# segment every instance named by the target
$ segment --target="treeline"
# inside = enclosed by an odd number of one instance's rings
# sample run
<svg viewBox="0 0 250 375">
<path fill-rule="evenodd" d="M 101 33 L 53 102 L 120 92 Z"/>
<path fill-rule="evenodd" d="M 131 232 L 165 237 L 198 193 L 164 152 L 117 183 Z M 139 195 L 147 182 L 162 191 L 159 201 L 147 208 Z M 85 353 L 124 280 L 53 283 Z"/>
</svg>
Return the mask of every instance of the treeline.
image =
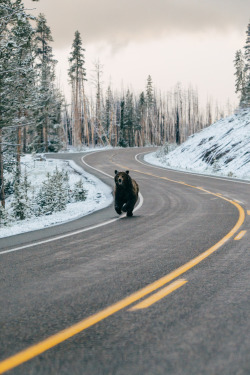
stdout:
<svg viewBox="0 0 250 375">
<path fill-rule="evenodd" d="M 178 144 L 186 140 L 189 135 L 202 129 L 218 119 L 232 113 L 233 109 L 228 102 L 227 108 L 222 108 L 208 100 L 205 110 L 200 104 L 197 90 L 191 87 L 184 89 L 178 83 L 173 90 L 166 93 L 161 93 L 155 89 L 150 74 L 145 85 L 145 90 L 137 94 L 130 90 L 118 93 L 109 86 L 103 93 L 102 80 L 102 67 L 99 62 L 95 63 L 94 75 L 91 79 L 95 88 L 95 97 L 86 95 L 87 76 L 85 66 L 85 50 L 82 45 L 80 33 L 76 31 L 69 60 L 69 77 L 72 91 L 71 108 L 65 108 L 63 119 L 66 139 L 66 143 L 77 147 L 101 144 L 115 146 L 143 146 L 151 144 L 160 145 L 166 142 L 174 142 Z"/>
<path fill-rule="evenodd" d="M 226 109 L 220 108 L 217 104 L 213 105 L 212 101 L 208 101 L 205 110 L 201 106 L 197 90 L 193 89 L 191 85 L 187 90 L 179 84 L 166 94 L 163 94 L 154 89 L 152 82 L 151 76 L 148 76 L 146 90 L 137 95 L 129 89 L 123 93 L 114 92 L 109 86 L 105 92 L 96 93 L 96 98 L 81 97 L 77 106 L 74 103 L 74 95 L 72 102 L 72 108 L 71 113 L 68 108 L 64 114 L 64 121 L 68 143 L 77 147 L 83 144 L 88 145 L 95 145 L 99 144 L 106 145 L 128 147 L 153 145 L 161 145 L 167 142 L 174 142 L 178 144 L 186 140 L 188 136 L 208 126 L 213 122 L 220 118 L 232 113 L 233 109 L 229 102 Z"/>
<path fill-rule="evenodd" d="M 68 144 L 77 147 L 84 145 L 143 146 L 150 144 L 160 145 L 166 142 L 181 143 L 191 134 L 209 125 L 215 120 L 231 112 L 230 104 L 224 110 L 209 100 L 205 108 L 201 107 L 197 90 L 190 87 L 185 89 L 179 84 L 167 93 L 160 92 L 154 87 L 151 76 L 145 77 L 145 88 L 140 94 L 129 90 L 118 92 L 109 87 L 104 91 L 102 83 L 102 68 L 99 62 L 95 64 L 95 70 L 93 82 L 95 89 L 95 96 L 87 95 L 86 85 L 88 76 L 85 67 L 85 51 L 82 45 L 80 33 L 76 31 L 69 60 L 69 81 L 71 85 L 72 97 L 70 105 L 66 104 L 55 83 L 55 69 L 56 63 L 51 46 L 53 39 L 44 15 L 39 15 L 36 19 L 27 13 L 21 0 L 2 0 L 0 6 L 1 32 L 0 45 L 0 155 L 4 154 L 4 165 L 15 163 L 19 164 L 21 152 L 40 152 L 57 151 Z"/>
</svg>

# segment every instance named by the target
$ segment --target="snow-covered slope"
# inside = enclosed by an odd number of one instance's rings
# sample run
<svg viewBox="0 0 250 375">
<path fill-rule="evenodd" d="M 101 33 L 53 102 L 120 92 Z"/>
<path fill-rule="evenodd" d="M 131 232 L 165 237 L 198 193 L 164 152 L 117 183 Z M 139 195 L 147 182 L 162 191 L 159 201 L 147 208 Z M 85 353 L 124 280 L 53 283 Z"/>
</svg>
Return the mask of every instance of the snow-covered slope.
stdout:
<svg viewBox="0 0 250 375">
<path fill-rule="evenodd" d="M 42 185 L 42 183 L 46 178 L 48 171 L 51 175 L 57 167 L 60 170 L 68 171 L 70 189 L 73 191 L 75 183 L 81 179 L 87 195 L 86 200 L 81 202 L 68 203 L 66 209 L 62 211 L 56 212 L 50 215 L 39 216 L 37 217 L 33 216 L 24 220 L 16 220 L 12 219 L 7 226 L 0 228 L 0 238 L 40 229 L 48 227 L 76 219 L 108 206 L 112 203 L 113 200 L 112 189 L 97 178 L 85 171 L 71 160 L 67 161 L 47 159 L 41 159 L 37 158 L 37 162 L 31 155 L 25 155 L 22 159 L 22 169 L 27 168 L 28 174 L 28 181 L 32 186 L 33 191 L 37 191 Z M 6 201 L 6 210 L 10 209 L 12 200 L 10 196 Z"/>
<path fill-rule="evenodd" d="M 182 170 L 208 174 L 213 174 L 250 180 L 250 110 L 242 110 L 232 116 L 222 119 L 200 132 L 189 137 L 187 141 L 172 151 L 166 154 L 166 147 L 145 156 L 145 161 L 155 165 Z"/>
</svg>

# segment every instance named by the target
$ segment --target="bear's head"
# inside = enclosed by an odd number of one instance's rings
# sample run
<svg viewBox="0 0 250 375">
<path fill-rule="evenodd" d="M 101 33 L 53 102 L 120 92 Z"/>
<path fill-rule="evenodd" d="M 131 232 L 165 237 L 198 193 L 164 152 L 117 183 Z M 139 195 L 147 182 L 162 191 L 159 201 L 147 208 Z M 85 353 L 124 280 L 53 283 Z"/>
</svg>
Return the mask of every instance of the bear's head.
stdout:
<svg viewBox="0 0 250 375">
<path fill-rule="evenodd" d="M 122 186 L 126 186 L 131 180 L 130 175 L 129 177 L 129 173 L 128 169 L 126 172 L 118 172 L 116 169 L 115 172 L 115 176 L 114 178 L 116 185 L 122 187 Z"/>
</svg>

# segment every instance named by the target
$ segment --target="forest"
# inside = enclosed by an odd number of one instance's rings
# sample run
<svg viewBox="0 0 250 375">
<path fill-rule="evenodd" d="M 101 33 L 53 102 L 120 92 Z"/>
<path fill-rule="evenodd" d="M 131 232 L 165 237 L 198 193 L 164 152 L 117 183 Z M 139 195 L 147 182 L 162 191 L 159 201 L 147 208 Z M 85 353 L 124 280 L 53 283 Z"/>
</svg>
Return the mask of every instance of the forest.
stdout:
<svg viewBox="0 0 250 375">
<path fill-rule="evenodd" d="M 98 60 L 94 64 L 94 77 L 90 78 L 85 66 L 85 50 L 78 30 L 72 38 L 72 46 L 68 62 L 68 78 L 71 89 L 71 103 L 67 103 L 62 92 L 60 92 L 56 72 L 56 61 L 52 51 L 53 37 L 45 16 L 41 14 L 37 17 L 32 16 L 25 8 L 22 0 L 2 0 L 0 6 L 0 195 L 1 207 L 5 206 L 5 196 L 11 193 L 21 180 L 20 162 L 22 153 L 36 153 L 57 152 L 70 146 L 80 151 L 83 147 L 110 146 L 117 147 L 135 147 L 170 143 L 179 144 L 183 142 L 192 134 L 201 130 L 220 118 L 232 113 L 235 108 L 229 103 L 223 109 L 209 98 L 204 108 L 200 103 L 198 91 L 191 85 L 184 89 L 180 83 L 163 93 L 155 87 L 150 73 L 145 79 L 145 87 L 139 92 L 129 89 L 114 90 L 109 84 L 106 88 L 102 81 L 103 67 Z M 249 56 L 239 50 L 236 54 L 235 62 L 236 72 L 236 92 L 239 92 L 241 105 L 246 105 L 248 75 L 244 73 L 249 65 Z M 10 182 L 4 183 L 4 173 L 11 174 Z M 92 94 L 87 94 L 88 85 L 92 85 Z"/>
</svg>

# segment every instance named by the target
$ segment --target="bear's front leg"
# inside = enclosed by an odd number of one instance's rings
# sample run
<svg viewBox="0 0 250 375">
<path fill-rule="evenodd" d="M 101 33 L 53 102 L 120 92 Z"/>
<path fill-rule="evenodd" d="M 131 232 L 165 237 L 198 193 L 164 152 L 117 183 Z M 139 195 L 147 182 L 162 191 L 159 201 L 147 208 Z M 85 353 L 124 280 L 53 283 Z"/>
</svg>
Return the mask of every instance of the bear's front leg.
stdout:
<svg viewBox="0 0 250 375">
<path fill-rule="evenodd" d="M 121 215 L 122 213 L 122 207 L 124 202 L 119 199 L 115 199 L 115 205 L 114 203 L 115 209 L 115 210 L 117 213 L 117 214 Z"/>
<path fill-rule="evenodd" d="M 116 213 L 120 215 L 122 213 L 121 208 L 120 206 L 115 205 L 115 211 L 118 212 Z"/>
</svg>

